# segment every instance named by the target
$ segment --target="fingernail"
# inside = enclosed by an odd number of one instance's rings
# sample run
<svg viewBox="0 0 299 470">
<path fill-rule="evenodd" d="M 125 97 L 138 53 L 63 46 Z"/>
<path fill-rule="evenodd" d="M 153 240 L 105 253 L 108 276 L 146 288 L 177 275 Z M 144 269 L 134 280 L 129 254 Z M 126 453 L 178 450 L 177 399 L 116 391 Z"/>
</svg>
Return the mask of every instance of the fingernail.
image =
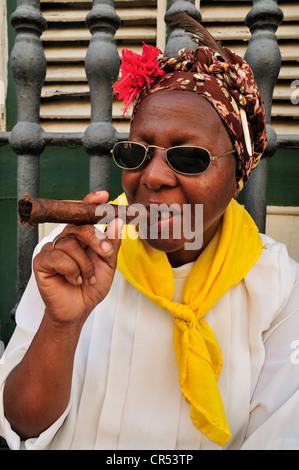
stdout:
<svg viewBox="0 0 299 470">
<path fill-rule="evenodd" d="M 89 285 L 93 285 L 96 284 L 96 277 L 93 275 L 89 280 Z"/>
<path fill-rule="evenodd" d="M 82 284 L 83 280 L 82 281 L 82 277 L 80 274 L 77 279 L 77 284 L 80 285 Z"/>
<path fill-rule="evenodd" d="M 101 248 L 104 253 L 107 253 L 111 251 L 112 249 L 112 247 L 110 243 L 106 240 L 104 240 L 101 245 Z"/>
</svg>

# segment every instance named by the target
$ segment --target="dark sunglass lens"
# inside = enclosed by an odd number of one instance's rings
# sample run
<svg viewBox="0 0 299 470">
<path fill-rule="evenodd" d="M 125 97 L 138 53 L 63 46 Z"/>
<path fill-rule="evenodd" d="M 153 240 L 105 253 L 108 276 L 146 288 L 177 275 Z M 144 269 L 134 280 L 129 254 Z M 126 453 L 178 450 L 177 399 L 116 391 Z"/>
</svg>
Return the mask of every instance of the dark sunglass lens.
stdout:
<svg viewBox="0 0 299 470">
<path fill-rule="evenodd" d="M 113 154 L 115 161 L 121 168 L 128 169 L 133 169 L 139 166 L 142 162 L 144 158 L 145 154 L 145 148 L 141 145 L 137 143 L 131 142 L 127 142 L 121 143 L 116 144 L 114 148 Z"/>
<path fill-rule="evenodd" d="M 209 153 L 206 149 L 194 147 L 183 147 L 183 146 L 168 150 L 167 155 L 168 160 L 173 169 L 180 172 L 190 174 L 196 174 L 204 172 L 208 167 L 210 162 L 210 158 Z"/>
</svg>

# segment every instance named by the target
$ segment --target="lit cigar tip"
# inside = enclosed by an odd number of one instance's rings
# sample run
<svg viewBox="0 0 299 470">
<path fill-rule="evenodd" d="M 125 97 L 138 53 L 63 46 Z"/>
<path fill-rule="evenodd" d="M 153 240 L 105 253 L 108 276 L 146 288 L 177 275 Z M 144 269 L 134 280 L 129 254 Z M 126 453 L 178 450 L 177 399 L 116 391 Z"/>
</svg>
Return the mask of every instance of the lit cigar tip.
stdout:
<svg viewBox="0 0 299 470">
<path fill-rule="evenodd" d="M 26 223 L 30 223 L 30 220 L 32 208 L 32 203 L 28 198 L 28 193 L 26 193 L 23 197 L 23 198 L 18 201 L 18 212 L 19 214 L 20 224 L 23 225 Z"/>
</svg>

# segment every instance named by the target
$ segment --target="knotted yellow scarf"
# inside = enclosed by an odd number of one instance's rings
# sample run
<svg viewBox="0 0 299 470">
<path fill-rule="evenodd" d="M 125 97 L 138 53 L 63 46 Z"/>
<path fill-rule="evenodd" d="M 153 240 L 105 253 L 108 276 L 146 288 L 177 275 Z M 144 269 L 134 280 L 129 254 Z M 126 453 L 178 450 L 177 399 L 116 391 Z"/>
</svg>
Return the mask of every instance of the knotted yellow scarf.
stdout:
<svg viewBox="0 0 299 470">
<path fill-rule="evenodd" d="M 203 317 L 229 289 L 241 281 L 258 259 L 262 250 L 262 242 L 255 224 L 250 215 L 233 199 L 226 210 L 218 229 L 209 244 L 194 263 L 183 292 L 183 304 L 173 302 L 174 284 L 173 273 L 166 254 L 149 246 L 146 241 L 124 235 L 118 257 L 118 269 L 131 284 L 158 306 L 169 311 L 174 316 L 174 340 L 181 390 L 185 398 L 191 405 L 191 418 L 195 426 L 217 444 L 224 446 L 231 438 L 220 393 L 217 384 L 222 365 L 222 355 L 214 333 L 205 321 Z M 116 202 L 122 204 L 126 201 L 123 194 Z"/>
</svg>

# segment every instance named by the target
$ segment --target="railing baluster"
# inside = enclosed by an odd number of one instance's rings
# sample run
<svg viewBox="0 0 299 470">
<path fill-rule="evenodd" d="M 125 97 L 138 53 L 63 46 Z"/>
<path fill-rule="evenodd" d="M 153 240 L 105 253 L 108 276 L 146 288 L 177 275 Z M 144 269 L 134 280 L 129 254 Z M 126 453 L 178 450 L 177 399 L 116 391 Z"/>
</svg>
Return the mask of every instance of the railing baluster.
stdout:
<svg viewBox="0 0 299 470">
<path fill-rule="evenodd" d="M 17 197 L 22 197 L 25 192 L 29 192 L 32 197 L 38 196 L 39 188 L 39 156 L 44 147 L 43 131 L 39 124 L 41 90 L 46 74 L 46 61 L 41 42 L 40 37 L 46 26 L 46 22 L 40 12 L 40 2 L 36 0 L 18 0 L 16 10 L 11 17 L 11 22 L 16 31 L 16 38 L 14 47 L 10 57 L 12 74 L 16 85 L 17 105 L 17 123 L 10 134 L 10 144 L 18 156 Z M 27 227 L 21 227 L 18 223 L 18 239 L 17 300 L 19 301 L 31 274 L 31 256 L 38 239 L 37 227 L 29 231 Z"/>
<path fill-rule="evenodd" d="M 253 71 L 262 96 L 265 102 L 265 109 L 267 126 L 268 142 L 265 152 L 259 164 L 253 171 L 245 188 L 245 206 L 255 221 L 261 233 L 265 233 L 266 223 L 267 199 L 268 177 L 269 160 L 274 154 L 278 147 L 277 136 L 271 125 L 271 112 L 273 92 L 279 73 L 281 64 L 281 58 L 276 36 L 276 32 L 277 28 L 283 19 L 283 12 L 277 5 L 277 0 L 254 0 L 252 8 L 246 18 L 246 23 L 252 33 L 246 53 L 245 58 L 250 65 Z"/>
<path fill-rule="evenodd" d="M 102 189 L 110 190 L 110 167 L 111 161 L 110 154 L 110 150 L 116 141 L 116 132 L 112 124 L 112 84 L 117 80 L 120 62 L 114 37 L 116 31 L 120 25 L 120 20 L 114 9 L 114 0 L 94 0 L 92 9 L 88 15 L 86 20 L 92 35 L 86 57 L 85 66 L 90 89 L 91 109 L 91 122 L 84 135 L 83 142 L 84 147 L 90 157 L 90 191 Z"/>
</svg>

